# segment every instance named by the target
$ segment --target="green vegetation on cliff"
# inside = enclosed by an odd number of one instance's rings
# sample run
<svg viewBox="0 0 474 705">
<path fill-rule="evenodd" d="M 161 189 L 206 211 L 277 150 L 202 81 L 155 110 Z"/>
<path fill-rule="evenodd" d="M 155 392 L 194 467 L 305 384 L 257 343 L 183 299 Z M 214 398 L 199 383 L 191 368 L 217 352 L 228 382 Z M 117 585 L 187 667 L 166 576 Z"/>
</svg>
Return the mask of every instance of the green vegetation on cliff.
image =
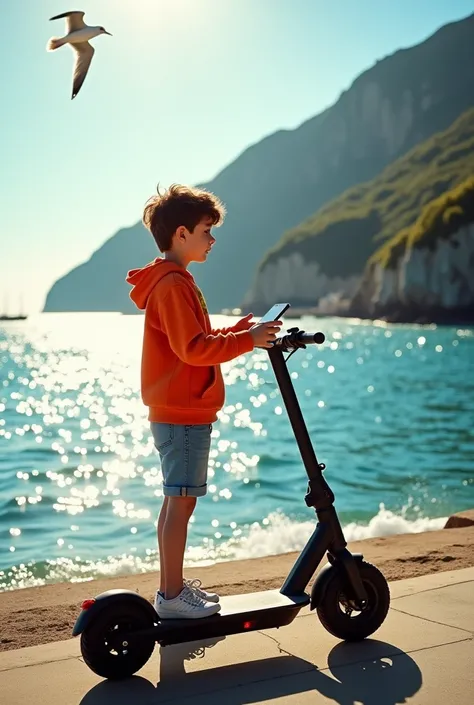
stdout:
<svg viewBox="0 0 474 705">
<path fill-rule="evenodd" d="M 415 223 L 410 227 L 402 229 L 398 234 L 389 240 L 373 254 L 368 264 L 380 264 L 384 267 L 394 267 L 406 250 L 416 247 L 428 247 L 433 246 L 439 238 L 447 239 L 464 226 L 474 222 L 474 176 L 471 176 L 454 188 L 449 190 L 426 205 Z"/>
<path fill-rule="evenodd" d="M 395 246 L 393 239 L 408 237 L 407 229 L 419 220 L 419 227 L 428 232 L 432 212 L 429 208 L 420 216 L 424 206 L 438 200 L 441 195 L 469 179 L 474 173 L 474 107 L 461 115 L 448 129 L 433 136 L 384 169 L 375 179 L 347 190 L 297 227 L 287 232 L 275 247 L 268 251 L 260 265 L 260 269 L 275 260 L 299 251 L 306 261 L 317 261 L 328 276 L 348 276 L 362 272 L 368 259 L 378 250 L 383 260 Z M 445 215 L 449 223 L 459 222 L 460 214 L 456 210 Z M 380 244 L 388 239 L 393 245 L 386 251 Z M 452 206 L 466 208 L 456 202 Z"/>
</svg>

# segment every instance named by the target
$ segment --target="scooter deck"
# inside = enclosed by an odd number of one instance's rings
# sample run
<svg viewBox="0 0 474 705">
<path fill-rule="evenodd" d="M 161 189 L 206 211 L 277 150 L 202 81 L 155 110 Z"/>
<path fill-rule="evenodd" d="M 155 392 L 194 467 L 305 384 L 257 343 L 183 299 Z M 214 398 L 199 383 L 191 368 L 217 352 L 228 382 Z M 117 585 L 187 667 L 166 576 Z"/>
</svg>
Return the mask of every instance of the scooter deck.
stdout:
<svg viewBox="0 0 474 705">
<path fill-rule="evenodd" d="M 158 623 L 156 639 L 162 646 L 256 630 L 284 626 L 292 622 L 302 607 L 310 603 L 310 597 L 306 594 L 294 596 L 285 596 L 277 590 L 265 591 L 225 597 L 221 597 L 221 611 L 214 616 L 198 619 L 160 619 Z"/>
</svg>

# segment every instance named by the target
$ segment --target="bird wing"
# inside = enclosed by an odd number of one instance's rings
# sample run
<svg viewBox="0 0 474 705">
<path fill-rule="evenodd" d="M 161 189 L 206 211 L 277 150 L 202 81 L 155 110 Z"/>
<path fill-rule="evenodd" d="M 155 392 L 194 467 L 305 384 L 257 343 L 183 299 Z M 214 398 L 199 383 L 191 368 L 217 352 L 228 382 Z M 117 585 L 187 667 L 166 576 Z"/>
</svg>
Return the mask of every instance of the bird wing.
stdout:
<svg viewBox="0 0 474 705">
<path fill-rule="evenodd" d="M 71 99 L 76 97 L 85 79 L 90 66 L 91 61 L 95 51 L 91 44 L 88 42 L 82 42 L 77 44 L 70 43 L 71 48 L 76 52 L 76 58 L 73 76 L 73 86 Z"/>
<path fill-rule="evenodd" d="M 66 19 L 66 26 L 67 34 L 82 29 L 86 26 L 83 19 L 85 12 L 79 11 L 70 11 L 55 16 L 50 18 L 50 20 L 54 20 L 64 18 Z"/>
</svg>

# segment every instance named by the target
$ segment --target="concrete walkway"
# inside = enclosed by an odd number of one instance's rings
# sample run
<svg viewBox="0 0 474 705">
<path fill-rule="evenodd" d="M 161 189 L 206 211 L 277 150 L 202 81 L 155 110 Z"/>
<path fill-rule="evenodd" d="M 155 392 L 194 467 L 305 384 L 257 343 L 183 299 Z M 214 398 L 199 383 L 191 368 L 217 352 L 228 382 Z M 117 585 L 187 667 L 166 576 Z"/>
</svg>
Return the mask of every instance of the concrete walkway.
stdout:
<svg viewBox="0 0 474 705">
<path fill-rule="evenodd" d="M 120 682 L 108 682 L 94 675 L 82 662 L 78 639 L 0 653 L 0 702 L 4 705 L 128 705 L 158 705 L 162 703 L 220 705 L 272 704 L 313 705 L 336 703 L 343 705 L 394 705 L 405 702 L 415 705 L 471 705 L 474 701 L 474 568 L 470 568 L 391 583 L 392 606 L 386 621 L 372 639 L 356 644 L 344 644 L 327 634 L 314 615 L 306 608 L 289 627 L 226 637 L 211 643 L 193 643 L 163 648 L 158 647 L 145 667 L 133 678 Z"/>
</svg>

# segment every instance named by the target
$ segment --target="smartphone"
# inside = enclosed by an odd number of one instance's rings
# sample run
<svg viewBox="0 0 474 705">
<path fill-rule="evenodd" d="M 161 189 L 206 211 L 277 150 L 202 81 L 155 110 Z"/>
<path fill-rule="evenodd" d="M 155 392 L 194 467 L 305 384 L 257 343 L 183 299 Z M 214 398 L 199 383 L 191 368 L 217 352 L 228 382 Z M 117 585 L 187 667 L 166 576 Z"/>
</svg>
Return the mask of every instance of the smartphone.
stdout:
<svg viewBox="0 0 474 705">
<path fill-rule="evenodd" d="M 259 323 L 268 322 L 279 320 L 282 315 L 290 308 L 290 303 L 279 303 L 272 306 L 260 320 Z"/>
</svg>

